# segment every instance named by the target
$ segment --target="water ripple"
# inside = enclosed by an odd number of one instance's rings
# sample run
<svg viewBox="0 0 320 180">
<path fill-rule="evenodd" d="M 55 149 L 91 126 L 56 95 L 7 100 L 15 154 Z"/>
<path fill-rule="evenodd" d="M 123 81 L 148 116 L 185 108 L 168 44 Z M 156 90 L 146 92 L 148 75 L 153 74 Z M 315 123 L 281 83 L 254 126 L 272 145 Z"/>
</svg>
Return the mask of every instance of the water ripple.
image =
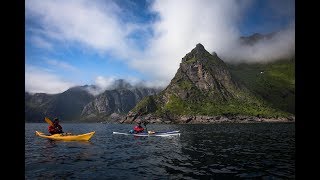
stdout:
<svg viewBox="0 0 320 180">
<path fill-rule="evenodd" d="M 35 136 L 35 130 L 45 131 L 46 124 L 26 124 L 25 143 L 25 179 L 227 179 L 295 179 L 295 135 L 293 123 L 248 124 L 189 125 L 149 125 L 148 128 L 156 131 L 169 130 L 180 130 L 181 135 L 172 137 L 140 137 L 113 135 L 112 131 L 126 132 L 132 125 L 116 124 L 64 124 L 64 130 L 72 129 L 73 133 L 82 133 L 94 130 L 97 132 L 89 142 L 62 142 L 43 139 Z"/>
</svg>

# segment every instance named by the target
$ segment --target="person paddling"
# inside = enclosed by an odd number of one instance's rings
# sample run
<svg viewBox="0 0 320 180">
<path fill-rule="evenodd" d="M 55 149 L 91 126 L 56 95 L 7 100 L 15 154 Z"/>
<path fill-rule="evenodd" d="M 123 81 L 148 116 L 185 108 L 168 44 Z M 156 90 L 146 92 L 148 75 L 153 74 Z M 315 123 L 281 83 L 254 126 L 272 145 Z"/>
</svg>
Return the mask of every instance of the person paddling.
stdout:
<svg viewBox="0 0 320 180">
<path fill-rule="evenodd" d="M 49 125 L 48 129 L 49 133 L 53 135 L 54 134 L 58 134 L 63 133 L 62 127 L 59 123 L 59 119 L 57 118 L 55 118 L 52 125 Z"/>
<path fill-rule="evenodd" d="M 144 131 L 144 129 L 141 125 L 141 121 L 139 121 L 136 126 L 133 126 L 135 127 L 128 132 L 130 133 L 140 133 Z M 131 121 L 133 122 L 136 118 L 142 115 L 142 113 L 141 108 Z"/>
<path fill-rule="evenodd" d="M 139 123 L 134 127 L 133 131 L 134 129 L 134 133 L 140 133 L 144 131 L 144 128 L 141 126 L 141 122 L 137 122 Z"/>
</svg>

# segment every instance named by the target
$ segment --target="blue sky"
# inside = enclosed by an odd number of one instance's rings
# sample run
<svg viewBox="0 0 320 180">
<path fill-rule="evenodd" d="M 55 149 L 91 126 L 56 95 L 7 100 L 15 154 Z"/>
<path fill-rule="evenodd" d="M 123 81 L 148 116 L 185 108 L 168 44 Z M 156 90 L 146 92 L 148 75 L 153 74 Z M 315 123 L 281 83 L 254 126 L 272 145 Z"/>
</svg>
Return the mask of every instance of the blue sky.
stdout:
<svg viewBox="0 0 320 180">
<path fill-rule="evenodd" d="M 40 92 L 53 94 L 62 92 L 75 85 L 96 85 L 106 89 L 111 85 L 113 81 L 120 78 L 125 79 L 133 84 L 142 82 L 149 86 L 158 86 L 165 87 L 174 76 L 184 55 L 194 48 L 197 43 L 202 43 L 209 52 L 217 52 L 219 56 L 226 57 L 226 62 L 234 57 L 240 57 L 248 59 L 262 60 L 268 54 L 282 55 L 284 51 L 292 50 L 294 42 L 295 9 L 294 1 L 284 0 L 279 2 L 275 0 L 266 1 L 208 0 L 101 0 L 86 1 L 82 0 L 49 0 L 45 1 L 39 0 L 27 0 L 25 4 L 25 81 L 26 91 L 34 93 Z M 250 35 L 256 32 L 261 33 L 268 33 L 281 30 L 281 42 L 269 42 L 254 48 L 255 54 L 249 53 L 253 51 L 235 46 L 238 37 Z"/>
</svg>

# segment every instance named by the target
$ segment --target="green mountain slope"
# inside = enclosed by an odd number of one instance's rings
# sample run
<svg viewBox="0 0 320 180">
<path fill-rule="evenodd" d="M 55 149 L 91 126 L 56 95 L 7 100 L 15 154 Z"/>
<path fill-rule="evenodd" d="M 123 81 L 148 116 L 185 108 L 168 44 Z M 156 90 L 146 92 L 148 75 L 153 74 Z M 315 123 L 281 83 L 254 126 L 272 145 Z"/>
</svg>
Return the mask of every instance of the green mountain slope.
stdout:
<svg viewBox="0 0 320 180">
<path fill-rule="evenodd" d="M 288 60 L 287 58 L 283 60 L 277 60 L 272 62 L 261 64 L 256 63 L 252 64 L 248 64 L 244 63 L 235 65 L 231 64 L 228 64 L 230 71 L 233 76 L 238 82 L 242 83 L 251 91 L 262 98 L 266 101 L 270 103 L 273 107 L 295 114 L 295 59 Z"/>
<path fill-rule="evenodd" d="M 167 87 L 159 95 L 147 97 L 137 104 L 137 105 L 131 112 L 143 111 L 145 113 L 151 113 L 154 115 L 162 117 L 169 116 L 194 115 L 206 115 L 213 116 L 220 115 L 229 116 L 240 115 L 264 117 L 286 117 L 291 114 L 274 107 L 270 102 L 252 92 L 250 88 L 247 88 L 243 82 L 237 80 L 241 79 L 241 75 L 234 78 L 232 74 L 238 74 L 229 71 L 229 67 L 215 54 L 209 54 L 200 43 L 194 49 L 183 58 L 179 68 L 175 76 Z"/>
</svg>

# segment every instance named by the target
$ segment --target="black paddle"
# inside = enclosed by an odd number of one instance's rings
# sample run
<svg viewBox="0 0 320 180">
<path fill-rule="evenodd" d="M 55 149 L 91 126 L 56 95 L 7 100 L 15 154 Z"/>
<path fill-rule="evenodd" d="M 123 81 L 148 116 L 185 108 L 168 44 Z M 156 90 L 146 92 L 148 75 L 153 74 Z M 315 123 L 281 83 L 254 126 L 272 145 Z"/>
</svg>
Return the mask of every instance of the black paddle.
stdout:
<svg viewBox="0 0 320 180">
<path fill-rule="evenodd" d="M 143 123 L 146 129 L 146 132 L 148 132 L 147 128 L 146 124 L 147 126 L 147 121 L 144 121 Z"/>
<path fill-rule="evenodd" d="M 154 131 L 150 131 L 150 133 L 147 129 L 147 126 L 146 126 L 149 122 L 148 121 L 144 121 L 143 123 L 145 127 L 148 134 L 154 134 L 155 132 Z"/>
<path fill-rule="evenodd" d="M 131 121 L 132 122 L 138 117 L 142 114 L 140 110 L 134 117 Z"/>
</svg>

